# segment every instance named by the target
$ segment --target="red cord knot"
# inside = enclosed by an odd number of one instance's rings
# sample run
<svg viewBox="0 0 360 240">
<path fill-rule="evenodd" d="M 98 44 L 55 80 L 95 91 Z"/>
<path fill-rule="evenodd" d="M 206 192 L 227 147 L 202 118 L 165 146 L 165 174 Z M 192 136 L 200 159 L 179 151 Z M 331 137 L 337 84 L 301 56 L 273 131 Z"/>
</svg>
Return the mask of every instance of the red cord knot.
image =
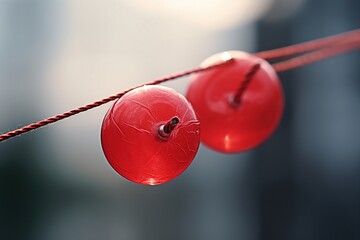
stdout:
<svg viewBox="0 0 360 240">
<path fill-rule="evenodd" d="M 237 108 L 240 104 L 244 93 L 248 87 L 250 83 L 253 79 L 255 75 L 258 71 L 260 68 L 260 63 L 258 63 L 253 66 L 252 67 L 246 74 L 243 82 L 242 82 L 235 95 L 230 97 L 229 100 L 230 105 L 234 107 L 235 108 Z"/>
<path fill-rule="evenodd" d="M 178 117 L 173 117 L 170 121 L 165 124 L 161 125 L 158 130 L 159 136 L 163 139 L 167 139 L 170 135 L 172 131 L 173 131 L 180 121 Z"/>
</svg>

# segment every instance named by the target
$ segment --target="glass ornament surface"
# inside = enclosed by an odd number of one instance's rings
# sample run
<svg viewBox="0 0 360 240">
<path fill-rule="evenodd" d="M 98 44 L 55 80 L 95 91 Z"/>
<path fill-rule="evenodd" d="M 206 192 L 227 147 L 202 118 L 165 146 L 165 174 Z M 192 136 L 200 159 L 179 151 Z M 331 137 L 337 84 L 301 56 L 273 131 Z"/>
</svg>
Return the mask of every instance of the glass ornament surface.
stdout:
<svg viewBox="0 0 360 240">
<path fill-rule="evenodd" d="M 245 151 L 253 148 L 257 146 L 267 139 L 274 131 L 280 122 L 283 113 L 284 105 L 284 97 L 282 87 L 278 77 L 275 71 L 269 63 L 262 59 L 244 52 L 236 51 L 230 51 L 217 54 L 210 57 L 203 62 L 202 66 L 206 66 L 233 58 L 232 62 L 200 73 L 194 74 L 191 80 L 186 96 L 189 101 L 192 105 L 202 125 L 201 140 L 207 146 L 215 150 L 226 153 L 233 153 Z M 241 100 L 239 104 L 234 104 L 233 99 L 241 85 L 244 83 L 246 76 L 257 63 L 259 67 L 255 73 L 242 95 Z"/>
<path fill-rule="evenodd" d="M 101 140 L 104 153 L 111 166 L 121 175 L 129 180 L 140 184 L 151 185 L 157 185 L 170 181 L 180 174 L 190 165 L 196 154 L 200 143 L 200 125 L 192 108 L 187 99 L 174 90 L 166 87 L 158 86 L 145 86 L 133 90 L 124 95 L 122 98 L 118 99 L 108 111 L 104 118 L 101 130 Z M 168 129 L 169 132 L 164 133 L 162 129 Z M 171 128 L 168 124 L 174 124 Z"/>
</svg>

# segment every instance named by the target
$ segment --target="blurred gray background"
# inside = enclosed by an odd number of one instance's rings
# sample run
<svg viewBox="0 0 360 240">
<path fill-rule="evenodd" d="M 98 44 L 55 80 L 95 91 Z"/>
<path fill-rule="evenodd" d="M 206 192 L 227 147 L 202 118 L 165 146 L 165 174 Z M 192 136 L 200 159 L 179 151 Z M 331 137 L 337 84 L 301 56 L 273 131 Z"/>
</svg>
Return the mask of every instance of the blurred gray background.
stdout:
<svg viewBox="0 0 360 240">
<path fill-rule="evenodd" d="M 153 239 L 204 239 L 208 240 L 229 239 L 259 240 L 264 239 L 360 239 L 360 53 L 354 52 L 280 74 L 286 97 L 286 109 L 281 123 L 275 134 L 261 146 L 244 154 L 228 155 L 220 154 L 201 146 L 196 158 L 187 171 L 175 180 L 164 185 L 152 187 L 141 186 L 123 179 L 112 170 L 102 152 L 99 135 L 102 119 L 110 104 L 31 133 L 0 143 L 0 239 L 30 239 L 49 240 L 72 239 L 124 239 L 128 240 Z M 360 2 L 356 0 L 171 0 L 167 1 L 157 0 L 0 0 L 0 132 L 5 132 L 37 120 L 74 108 L 155 78 L 194 67 L 214 53 L 226 50 L 242 50 L 252 52 L 280 47 L 354 29 L 360 27 Z M 185 78 L 166 84 L 185 94 L 188 79 Z"/>
</svg>

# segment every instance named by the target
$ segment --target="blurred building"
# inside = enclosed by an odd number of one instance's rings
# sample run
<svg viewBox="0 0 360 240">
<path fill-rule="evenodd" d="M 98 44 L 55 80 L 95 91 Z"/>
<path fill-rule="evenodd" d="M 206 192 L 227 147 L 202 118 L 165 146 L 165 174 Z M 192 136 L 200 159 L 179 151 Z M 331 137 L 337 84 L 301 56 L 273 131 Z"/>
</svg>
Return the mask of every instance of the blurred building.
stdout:
<svg viewBox="0 0 360 240">
<path fill-rule="evenodd" d="M 208 239 L 360 239 L 360 129 L 357 125 L 360 121 L 360 54 L 355 52 L 280 74 L 286 97 L 286 110 L 280 126 L 274 135 L 259 148 L 242 154 L 226 155 L 217 153 L 202 146 L 195 160 L 186 172 L 172 182 L 156 187 L 140 186 L 123 179 L 112 170 L 102 153 L 99 136 L 102 118 L 110 105 L 88 112 L 29 134 L 0 143 L 0 239 L 129 239 Z M 212 53 L 235 49 L 253 52 L 285 46 L 354 29 L 360 26 L 360 3 L 356 0 L 255 0 L 171 1 L 111 0 L 107 1 L 63 0 L 5 0 L 0 2 L 0 131 L 4 132 L 34 121 L 77 107 L 147 81 L 196 66 Z M 165 84 L 182 93 L 186 92 L 187 78 Z"/>
</svg>

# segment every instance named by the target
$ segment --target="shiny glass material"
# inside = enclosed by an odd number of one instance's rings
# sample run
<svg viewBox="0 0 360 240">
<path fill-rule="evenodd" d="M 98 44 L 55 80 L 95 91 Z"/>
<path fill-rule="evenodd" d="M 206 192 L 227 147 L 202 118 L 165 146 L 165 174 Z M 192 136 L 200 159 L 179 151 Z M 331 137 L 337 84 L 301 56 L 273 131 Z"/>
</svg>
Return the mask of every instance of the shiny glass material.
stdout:
<svg viewBox="0 0 360 240">
<path fill-rule="evenodd" d="M 189 102 L 181 95 L 172 89 L 159 86 L 145 86 L 131 91 L 115 102 L 106 115 L 103 122 L 101 132 L 101 140 L 103 149 L 107 159 L 112 167 L 121 175 L 131 181 L 142 184 L 149 185 L 155 185 L 164 183 L 173 179 L 184 171 L 191 163 L 197 152 L 200 141 L 200 126 L 195 114 Z M 167 136 L 160 135 L 161 131 L 168 122 L 173 123 L 171 131 Z"/>
<path fill-rule="evenodd" d="M 284 102 L 283 91 L 277 75 L 269 63 L 262 59 L 246 53 L 237 51 L 218 53 L 204 61 L 203 66 L 233 58 L 233 62 L 210 70 L 193 75 L 192 80 L 187 92 L 186 96 L 194 108 L 201 123 L 202 132 L 201 137 L 202 142 L 211 148 L 221 152 L 230 153 L 241 152 L 255 147 L 261 143 L 271 135 L 278 125 L 282 115 L 284 106 Z M 256 64 L 260 64 L 260 67 L 251 80 L 242 95 L 240 104 L 237 105 L 232 102 L 234 97 L 244 80 L 246 75 L 252 68 Z"/>
</svg>

